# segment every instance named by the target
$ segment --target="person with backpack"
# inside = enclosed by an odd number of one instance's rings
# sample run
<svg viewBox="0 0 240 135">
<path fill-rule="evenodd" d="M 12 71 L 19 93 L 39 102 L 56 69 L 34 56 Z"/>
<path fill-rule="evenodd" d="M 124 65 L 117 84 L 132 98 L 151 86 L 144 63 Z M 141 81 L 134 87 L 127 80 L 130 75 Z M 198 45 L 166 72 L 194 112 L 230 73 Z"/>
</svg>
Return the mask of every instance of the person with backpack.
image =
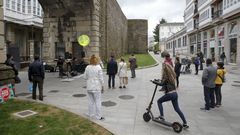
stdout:
<svg viewBox="0 0 240 135">
<path fill-rule="evenodd" d="M 194 58 L 195 71 L 195 75 L 198 75 L 198 72 L 200 63 L 200 59 L 196 54 L 195 60 Z"/>
<path fill-rule="evenodd" d="M 226 71 L 224 68 L 224 63 L 222 62 L 218 62 L 217 65 L 217 69 L 218 67 L 217 72 L 217 76 L 215 82 L 216 85 L 215 90 L 216 102 L 215 106 L 218 107 L 222 106 L 221 105 L 222 98 L 221 89 L 222 85 L 225 81 L 225 77 Z"/>
</svg>

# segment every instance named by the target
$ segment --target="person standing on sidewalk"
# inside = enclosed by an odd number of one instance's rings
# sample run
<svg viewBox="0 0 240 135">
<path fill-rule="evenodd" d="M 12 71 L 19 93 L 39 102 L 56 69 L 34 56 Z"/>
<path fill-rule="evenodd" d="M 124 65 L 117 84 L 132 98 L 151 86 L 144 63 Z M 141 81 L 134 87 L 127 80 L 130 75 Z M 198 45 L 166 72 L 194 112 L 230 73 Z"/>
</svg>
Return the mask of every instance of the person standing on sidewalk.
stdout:
<svg viewBox="0 0 240 135">
<path fill-rule="evenodd" d="M 205 106 L 204 108 L 199 108 L 202 110 L 210 110 L 210 108 L 214 108 L 215 104 L 214 92 L 215 88 L 215 82 L 217 75 L 217 68 L 212 65 L 212 61 L 211 59 L 207 59 L 206 62 L 207 67 L 203 70 L 202 79 L 202 83 L 204 88 L 204 92 Z"/>
<path fill-rule="evenodd" d="M 130 66 L 131 72 L 131 78 L 135 78 L 136 76 L 135 70 L 137 67 L 137 60 L 134 55 L 133 53 L 129 59 Z"/>
<path fill-rule="evenodd" d="M 88 101 L 88 114 L 90 118 L 95 117 L 100 120 L 101 120 L 105 119 L 102 117 L 101 110 L 101 95 L 104 91 L 104 85 L 103 72 L 101 66 L 99 65 L 98 58 L 94 55 L 92 55 L 90 59 L 90 63 L 86 68 L 84 73 L 84 77 L 87 81 L 87 85 Z M 95 113 L 94 111 L 95 109 Z"/>
<path fill-rule="evenodd" d="M 179 86 L 179 78 L 181 70 L 181 64 L 179 58 L 180 57 L 176 57 L 174 69 L 176 75 L 177 89 Z"/>
<path fill-rule="evenodd" d="M 200 60 L 200 70 L 203 70 L 204 56 L 202 52 L 200 51 L 198 55 L 198 56 Z"/>
<path fill-rule="evenodd" d="M 221 89 L 222 85 L 224 82 L 225 77 L 224 77 L 226 73 L 226 70 L 224 68 L 224 63 L 222 62 L 218 62 L 217 65 L 218 69 L 217 70 L 217 76 L 215 82 L 216 86 L 215 89 L 216 103 L 216 107 L 220 107 L 221 105 L 222 98 Z"/>
<path fill-rule="evenodd" d="M 11 54 L 7 54 L 7 58 L 5 62 L 6 65 L 12 67 L 12 68 L 14 72 L 15 76 L 14 81 L 15 79 L 15 83 L 21 83 L 21 81 L 19 77 L 18 76 L 19 72 L 18 74 L 18 70 L 17 67 L 14 61 L 13 60 L 13 56 Z M 14 86 L 16 84 L 12 84 L 13 88 L 14 97 L 17 97 Z"/>
<path fill-rule="evenodd" d="M 162 78 L 161 82 L 163 87 L 162 86 L 162 91 L 166 92 L 165 93 L 165 95 L 164 95 L 158 99 L 157 104 L 158 102 L 158 106 L 160 113 L 159 119 L 164 120 L 164 116 L 162 103 L 169 101 L 171 101 L 175 111 L 176 111 L 182 120 L 183 122 L 183 126 L 184 128 L 188 128 L 187 122 L 184 115 L 180 109 L 179 107 L 178 100 L 178 95 L 176 89 L 175 82 L 176 76 L 173 69 L 171 65 L 164 63 L 163 64 L 162 74 Z"/>
<path fill-rule="evenodd" d="M 166 54 L 165 57 L 164 63 L 171 65 L 173 68 L 173 63 L 171 57 L 170 59 L 170 54 Z"/>
<path fill-rule="evenodd" d="M 195 71 L 195 75 L 198 75 L 198 73 L 200 61 L 199 57 L 196 55 L 196 57 L 194 59 Z"/>
<path fill-rule="evenodd" d="M 222 54 L 220 56 L 221 61 L 224 63 L 225 62 L 225 58 L 226 58 L 225 52 L 222 52 Z"/>
<path fill-rule="evenodd" d="M 118 71 L 118 67 L 117 63 L 114 58 L 114 56 L 111 56 L 111 58 L 107 65 L 107 75 L 109 76 L 108 81 L 108 86 L 110 90 L 111 88 L 115 89 L 115 77 Z"/>
<path fill-rule="evenodd" d="M 59 68 L 59 78 L 62 78 L 63 76 L 63 65 L 65 60 L 64 60 L 62 56 L 59 56 L 57 63 L 57 67 Z"/>
<path fill-rule="evenodd" d="M 118 67 L 119 67 L 118 75 L 119 77 L 120 84 L 119 88 L 121 89 L 122 88 L 126 88 L 127 82 L 127 64 L 123 58 L 121 58 L 121 60 Z"/>
<path fill-rule="evenodd" d="M 35 56 L 34 58 L 34 62 L 29 65 L 28 75 L 29 81 L 33 83 L 32 99 L 36 100 L 36 88 L 38 85 L 39 93 L 39 100 L 43 101 L 43 86 L 45 75 L 44 67 L 42 62 L 40 60 L 39 56 Z"/>
</svg>

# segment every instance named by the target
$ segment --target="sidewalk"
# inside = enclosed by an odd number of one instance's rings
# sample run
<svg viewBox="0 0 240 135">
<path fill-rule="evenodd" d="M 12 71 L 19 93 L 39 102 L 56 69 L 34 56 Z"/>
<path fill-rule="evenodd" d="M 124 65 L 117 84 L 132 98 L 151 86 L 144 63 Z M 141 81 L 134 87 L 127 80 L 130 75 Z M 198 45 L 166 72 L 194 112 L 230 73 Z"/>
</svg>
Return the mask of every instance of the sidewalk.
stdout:
<svg viewBox="0 0 240 135">
<path fill-rule="evenodd" d="M 134 79 L 129 78 L 129 84 L 126 89 L 118 89 L 118 78 L 116 78 L 117 89 L 107 89 L 107 77 L 105 74 L 105 92 L 102 96 L 103 105 L 102 109 L 105 120 L 102 121 L 91 119 L 95 122 L 117 135 L 174 135 L 176 134 L 172 129 L 155 123 L 151 121 L 147 123 L 143 120 L 142 116 L 151 99 L 152 94 L 155 87 L 149 80 L 161 77 L 161 63 L 160 65 L 150 68 L 137 70 L 136 73 L 137 77 Z M 180 134 L 187 135 L 240 135 L 240 107 L 236 106 L 235 104 L 240 102 L 240 92 L 238 87 L 231 86 L 233 82 L 240 80 L 239 76 L 234 74 L 228 74 L 227 81 L 223 86 L 223 106 L 220 108 L 216 108 L 208 112 L 200 111 L 199 107 L 203 107 L 204 103 L 203 98 L 203 92 L 201 82 L 201 77 L 202 71 L 200 70 L 199 75 L 180 75 L 180 87 L 178 91 L 179 97 L 179 104 L 186 117 L 187 121 L 190 126 L 189 130 L 185 130 Z M 57 77 L 58 73 L 47 73 L 47 75 L 44 86 L 44 96 L 45 94 L 44 103 L 56 106 L 83 116 L 87 118 L 86 113 L 88 110 L 88 102 L 87 93 L 85 88 L 86 84 L 84 79 L 80 77 L 75 79 L 71 82 L 63 82 Z M 172 122 L 177 121 L 181 123 L 181 120 L 174 110 L 170 101 L 164 104 L 165 120 Z M 153 110 L 154 115 L 158 116 L 159 112 L 155 101 L 164 93 L 157 92 L 153 106 Z M 157 60 L 161 62 L 160 55 L 153 55 Z M 19 98 L 31 98 L 31 95 L 26 95 L 24 96 L 19 96 Z M 26 86 L 16 86 L 25 89 Z M 128 73 L 130 77 L 130 72 L 128 72 Z"/>
</svg>

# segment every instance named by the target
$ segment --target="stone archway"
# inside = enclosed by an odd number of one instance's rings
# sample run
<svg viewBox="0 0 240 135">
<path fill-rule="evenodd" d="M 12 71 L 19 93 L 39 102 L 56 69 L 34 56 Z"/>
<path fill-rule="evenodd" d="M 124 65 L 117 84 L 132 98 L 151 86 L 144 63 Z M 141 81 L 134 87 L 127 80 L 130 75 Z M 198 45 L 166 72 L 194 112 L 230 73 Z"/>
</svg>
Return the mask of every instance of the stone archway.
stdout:
<svg viewBox="0 0 240 135">
<path fill-rule="evenodd" d="M 43 59 L 50 62 L 55 59 L 60 55 L 62 55 L 67 52 L 73 54 L 73 44 L 76 44 L 78 36 L 84 34 L 90 35 L 91 41 L 89 46 L 84 48 L 83 51 L 86 52 L 86 56 L 90 56 L 93 54 L 99 55 L 99 15 L 99 0 L 39 0 L 39 2 L 42 6 L 44 11 L 43 27 Z M 81 51 L 83 50 L 78 50 Z"/>
</svg>

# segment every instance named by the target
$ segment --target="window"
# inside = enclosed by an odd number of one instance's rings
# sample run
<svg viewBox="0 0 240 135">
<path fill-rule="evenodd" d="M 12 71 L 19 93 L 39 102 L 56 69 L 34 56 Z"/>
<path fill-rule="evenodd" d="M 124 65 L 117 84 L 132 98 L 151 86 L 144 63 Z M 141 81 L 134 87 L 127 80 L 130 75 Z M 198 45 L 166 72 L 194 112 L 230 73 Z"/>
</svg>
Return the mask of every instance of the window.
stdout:
<svg viewBox="0 0 240 135">
<path fill-rule="evenodd" d="M 10 6 L 10 0 L 6 0 L 6 8 L 8 8 L 9 10 Z"/>
<path fill-rule="evenodd" d="M 198 0 L 198 8 L 202 5 L 208 1 L 206 0 Z"/>
<path fill-rule="evenodd" d="M 210 9 L 206 10 L 201 14 L 200 14 L 199 18 L 199 22 L 202 22 L 209 18 L 209 10 Z"/>
<path fill-rule="evenodd" d="M 179 38 L 178 41 L 178 47 L 179 49 L 182 45 L 181 44 L 181 38 Z"/>
<path fill-rule="evenodd" d="M 40 16 L 40 4 L 38 4 L 37 11 L 37 15 Z"/>
<path fill-rule="evenodd" d="M 230 29 L 229 33 L 230 35 L 235 34 L 237 34 L 238 31 L 237 22 L 232 22 L 230 25 Z"/>
<path fill-rule="evenodd" d="M 30 15 L 31 11 L 31 0 L 28 0 L 28 12 Z"/>
<path fill-rule="evenodd" d="M 17 0 L 17 11 L 20 12 L 21 10 L 21 0 Z"/>
<path fill-rule="evenodd" d="M 12 0 L 12 10 L 17 10 L 15 9 L 16 7 L 16 1 L 14 0 Z"/>
<path fill-rule="evenodd" d="M 204 32 L 203 35 L 203 39 L 206 40 L 207 40 L 207 32 Z"/>
<path fill-rule="evenodd" d="M 25 13 L 25 4 L 26 0 L 22 0 L 22 12 Z"/>
<path fill-rule="evenodd" d="M 36 12 L 36 0 L 33 0 L 33 13 L 35 16 Z"/>
</svg>

